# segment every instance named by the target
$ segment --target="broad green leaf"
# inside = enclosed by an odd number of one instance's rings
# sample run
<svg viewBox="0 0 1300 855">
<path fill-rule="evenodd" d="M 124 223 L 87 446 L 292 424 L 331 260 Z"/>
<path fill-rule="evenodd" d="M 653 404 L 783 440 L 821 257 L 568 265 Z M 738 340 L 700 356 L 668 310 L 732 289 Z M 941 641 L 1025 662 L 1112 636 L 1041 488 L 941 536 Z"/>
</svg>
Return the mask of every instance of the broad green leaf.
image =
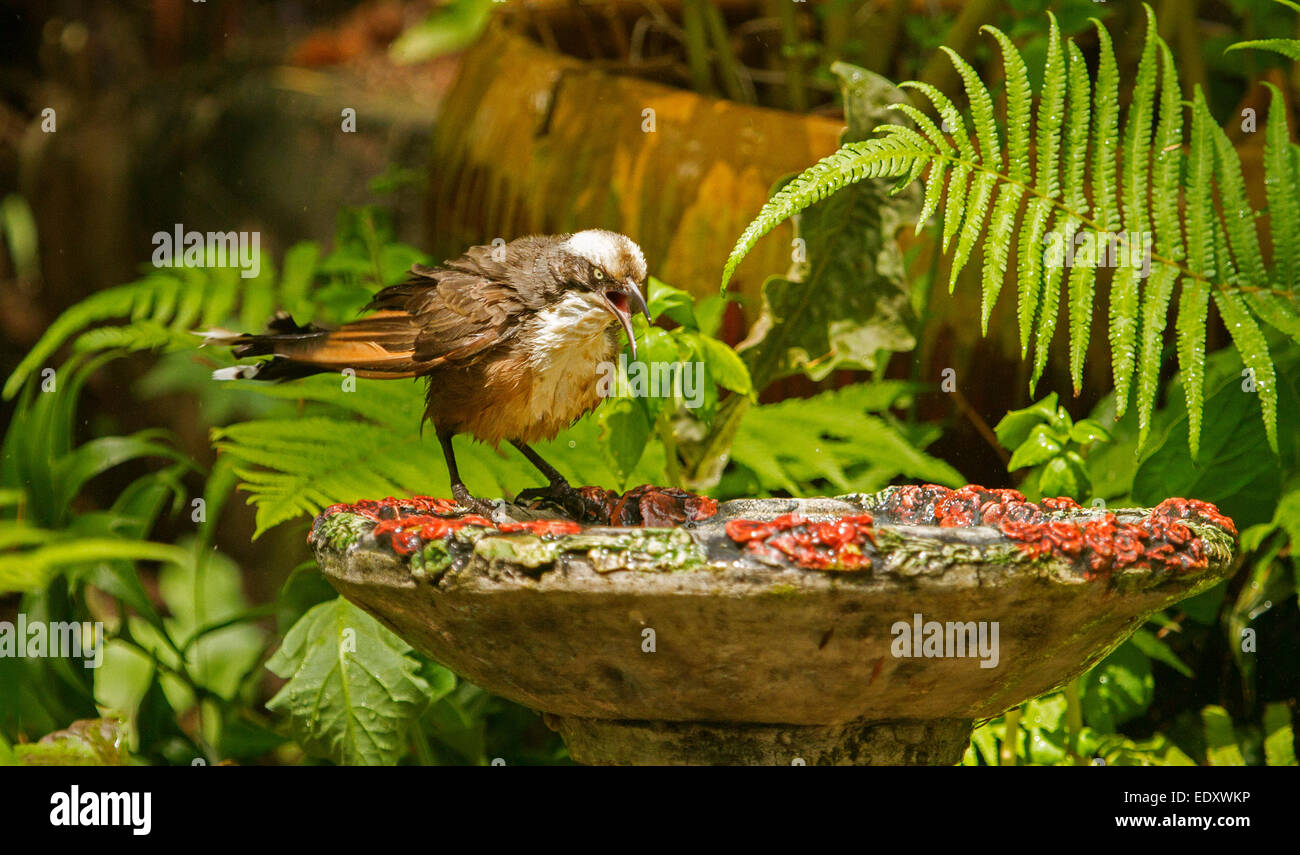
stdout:
<svg viewBox="0 0 1300 855">
<path fill-rule="evenodd" d="M 665 316 L 682 326 L 692 329 L 700 329 L 694 310 L 694 301 L 688 292 L 675 288 L 651 276 L 648 282 L 648 294 L 644 295 L 652 318 L 657 319 L 661 316 Z"/>
<path fill-rule="evenodd" d="M 1117 648 L 1084 677 L 1081 689 L 1081 701 L 1084 718 L 1089 726 L 1108 733 L 1115 733 L 1118 726 L 1143 713 L 1151 703 L 1154 686 L 1149 660 L 1134 644 L 1126 642 Z"/>
<path fill-rule="evenodd" d="M 128 765 L 127 735 L 122 722 L 115 719 L 85 719 L 76 721 L 65 729 L 48 734 L 38 742 L 14 746 L 12 750 L 19 764 L 26 766 L 117 766 Z"/>
<path fill-rule="evenodd" d="M 1025 408 L 1008 412 L 999 422 L 994 430 L 998 440 L 1005 448 L 1014 450 L 1026 441 L 1034 427 L 1043 422 L 1050 421 L 1054 418 L 1059 400 L 1054 392 L 1043 399 Z"/>
<path fill-rule="evenodd" d="M 717 385 L 740 394 L 751 396 L 755 393 L 748 370 L 744 362 L 734 350 L 719 340 L 711 337 L 700 335 L 691 339 L 697 345 L 712 378 Z"/>
<path fill-rule="evenodd" d="M 1032 429 L 1027 439 L 1016 448 L 1007 466 L 1008 471 L 1015 471 L 1022 468 L 1039 465 L 1060 454 L 1064 450 L 1047 425 L 1038 425 Z"/>
<path fill-rule="evenodd" d="M 1143 628 L 1135 632 L 1130 641 L 1135 647 L 1151 659 L 1162 662 L 1189 679 L 1194 677 L 1194 673 L 1174 652 L 1170 647 L 1153 633 Z"/>
<path fill-rule="evenodd" d="M 1163 434 L 1152 438 L 1152 450 L 1140 461 L 1132 483 L 1132 498 L 1137 504 L 1152 506 L 1172 496 L 1195 498 L 1213 503 L 1235 520 L 1240 529 L 1270 520 L 1280 492 L 1280 473 L 1259 416 L 1259 396 L 1243 390 L 1244 377 L 1231 366 L 1242 367 L 1235 359 L 1226 363 L 1206 400 L 1205 408 L 1215 416 L 1204 423 L 1200 457 L 1192 459 L 1187 439 L 1188 419 L 1185 411 Z M 1289 418 L 1300 418 L 1293 391 L 1282 398 Z"/>
<path fill-rule="evenodd" d="M 294 737 L 307 752 L 347 765 L 393 765 L 406 754 L 408 730 L 428 704 L 429 685 L 419 674 L 420 665 L 406 644 L 364 612 L 341 597 L 314 607 L 289 631 L 281 647 L 267 663 L 268 669 L 288 681 L 267 705 L 268 709 L 287 714 Z"/>
<path fill-rule="evenodd" d="M 1047 461 L 1039 474 L 1038 487 L 1044 497 L 1067 497 L 1079 500 L 1084 499 L 1091 492 L 1089 478 L 1084 463 L 1077 453 L 1068 451 Z"/>
<path fill-rule="evenodd" d="M 1082 419 L 1074 424 L 1070 432 L 1070 438 L 1071 442 L 1082 445 L 1094 442 L 1109 442 L 1110 434 L 1100 423 L 1093 419 Z"/>
<path fill-rule="evenodd" d="M 746 358 L 757 391 L 776 379 L 799 371 L 818 381 L 839 368 L 875 369 L 880 351 L 906 351 L 915 347 L 914 321 L 901 252 L 893 236 L 902 223 L 914 221 L 921 207 L 920 193 L 909 191 L 891 198 L 882 182 L 865 182 L 849 187 L 798 213 L 795 224 L 798 241 L 792 267 L 785 277 L 773 276 L 764 283 L 762 312 L 739 349 Z M 887 107 L 905 98 L 897 88 L 876 74 L 838 64 L 845 96 L 856 104 L 844 142 L 863 139 L 874 124 L 899 117 Z M 908 130 L 892 124 L 890 129 Z"/>
<path fill-rule="evenodd" d="M 651 428 L 644 407 L 639 400 L 632 398 L 618 398 L 606 402 L 599 410 L 596 417 L 601 429 L 600 438 L 600 448 L 611 468 L 619 477 L 620 488 L 624 487 L 641 458 L 651 434 Z"/>
<path fill-rule="evenodd" d="M 389 57 L 398 65 L 425 62 L 466 48 L 475 41 L 487 25 L 494 7 L 492 0 L 451 0 L 432 11 L 427 18 L 405 29 L 389 47 Z"/>
<path fill-rule="evenodd" d="M 1283 702 L 1274 702 L 1266 706 L 1263 719 L 1264 729 L 1264 747 L 1266 762 L 1268 766 L 1296 766 L 1297 762 L 1291 713 L 1287 704 Z"/>
<path fill-rule="evenodd" d="M 1216 705 L 1211 705 L 1202 709 L 1201 717 L 1207 748 L 1207 763 L 1213 766 L 1244 766 L 1245 762 L 1237 740 L 1232 720 L 1224 708 Z"/>
</svg>

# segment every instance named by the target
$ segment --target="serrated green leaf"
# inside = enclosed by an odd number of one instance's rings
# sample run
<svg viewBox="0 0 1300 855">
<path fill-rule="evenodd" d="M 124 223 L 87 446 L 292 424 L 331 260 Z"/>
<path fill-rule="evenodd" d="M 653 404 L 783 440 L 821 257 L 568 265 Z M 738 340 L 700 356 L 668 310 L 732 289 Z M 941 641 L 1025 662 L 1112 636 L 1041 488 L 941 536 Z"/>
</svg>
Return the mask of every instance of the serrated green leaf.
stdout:
<svg viewBox="0 0 1300 855">
<path fill-rule="evenodd" d="M 1241 355 L 1259 398 L 1264 425 L 1268 443 L 1274 454 L 1278 454 L 1277 423 L 1278 395 L 1276 375 L 1266 339 L 1246 308 L 1243 300 L 1235 294 L 1216 291 L 1214 295 L 1215 302 L 1237 349 Z"/>
<path fill-rule="evenodd" d="M 267 704 L 268 709 L 285 713 L 298 743 L 310 753 L 347 765 L 393 765 L 406 753 L 408 729 L 428 704 L 429 685 L 419 674 L 420 664 L 411 654 L 411 648 L 367 614 L 341 597 L 313 607 L 291 628 L 282 645 L 267 663 L 267 669 L 288 681 Z"/>
<path fill-rule="evenodd" d="M 1003 158 L 1001 142 L 991 96 L 975 69 L 958 54 L 946 45 L 940 48 L 945 52 L 962 79 L 974 120 L 974 128 L 978 145 L 980 162 L 984 169 L 997 173 L 1003 168 Z"/>
<path fill-rule="evenodd" d="M 1022 359 L 1027 355 L 1028 347 L 1039 313 L 1039 305 L 1044 301 L 1045 291 L 1047 284 L 1045 280 L 1043 242 L 1051 210 L 1050 203 L 1047 199 L 1035 199 L 1030 202 L 1026 219 L 1027 227 L 1021 228 L 1021 242 L 1018 252 L 1019 267 L 1018 274 L 1018 294 L 1017 309 Z"/>
<path fill-rule="evenodd" d="M 1292 39 L 1263 39 L 1238 42 L 1228 46 L 1227 51 L 1255 49 L 1276 53 L 1296 61 L 1300 61 L 1300 40 Z"/>
<path fill-rule="evenodd" d="M 1028 79 L 1028 70 L 1020 53 L 1007 35 L 995 27 L 986 24 L 981 30 L 992 35 L 1000 46 L 1006 83 L 1007 173 L 1013 181 L 1028 183 L 1030 177 L 1029 150 L 1031 131 L 1031 113 L 1032 93 Z M 1039 155 L 1046 154 L 1040 150 Z"/>
<path fill-rule="evenodd" d="M 1137 269 L 1130 265 L 1122 265 L 1115 273 L 1110 293 L 1108 337 L 1112 353 L 1112 375 L 1115 387 L 1116 413 L 1117 418 L 1122 417 L 1128 407 L 1130 387 L 1136 364 L 1136 344 L 1139 324 L 1140 282 Z"/>
<path fill-rule="evenodd" d="M 1271 94 L 1266 134 L 1265 155 L 1266 187 L 1275 264 L 1279 280 L 1284 288 L 1294 289 L 1300 286 L 1300 190 L 1297 186 L 1298 179 L 1291 156 L 1291 143 L 1284 96 L 1279 88 L 1266 82 Z"/>
<path fill-rule="evenodd" d="M 1004 282 L 1016 225 L 1016 216 L 1024 190 L 1020 185 L 1005 184 L 1000 188 L 990 221 L 984 245 L 984 262 L 982 280 L 981 329 L 987 335 L 989 320 Z"/>
<path fill-rule="evenodd" d="M 1137 408 L 1139 424 L 1138 448 L 1144 448 L 1150 428 L 1158 390 L 1164 334 L 1168 321 L 1168 309 L 1177 275 L 1176 268 L 1161 266 L 1154 270 L 1143 295 L 1141 334 L 1141 343 L 1138 354 Z"/>
<path fill-rule="evenodd" d="M 1099 20 L 1092 18 L 1098 37 L 1098 69 L 1094 95 L 1095 126 L 1091 177 L 1093 186 L 1093 205 L 1098 226 L 1105 231 L 1114 231 L 1120 227 L 1119 210 L 1117 206 L 1117 174 L 1119 158 L 1118 114 L 1119 110 L 1118 83 L 1118 70 L 1110 34 Z"/>
<path fill-rule="evenodd" d="M 606 402 L 597 413 L 597 420 L 600 427 L 600 448 L 611 468 L 619 477 L 619 486 L 624 487 L 642 457 L 651 433 L 651 426 L 641 402 L 633 398 L 619 398 Z"/>
</svg>

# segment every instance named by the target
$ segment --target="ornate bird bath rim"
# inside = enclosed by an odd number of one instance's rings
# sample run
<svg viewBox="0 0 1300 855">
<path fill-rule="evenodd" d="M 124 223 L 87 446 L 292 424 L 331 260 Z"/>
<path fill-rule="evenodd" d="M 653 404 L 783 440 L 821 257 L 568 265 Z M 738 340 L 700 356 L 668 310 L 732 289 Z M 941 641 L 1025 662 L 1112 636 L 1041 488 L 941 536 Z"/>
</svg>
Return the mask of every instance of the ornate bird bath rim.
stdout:
<svg viewBox="0 0 1300 855">
<path fill-rule="evenodd" d="M 1015 490 L 910 486 L 834 498 L 737 500 L 721 504 L 677 490 L 642 487 L 622 495 L 588 487 L 567 516 L 499 502 L 491 519 L 466 513 L 449 500 L 419 497 L 333 506 L 318 516 L 309 537 L 322 570 L 336 588 L 420 651 L 490 691 L 543 712 L 581 763 L 952 763 L 959 760 L 974 720 L 990 717 L 1071 680 L 1101 659 L 1153 613 L 1228 576 L 1237 547 L 1234 524 L 1208 503 L 1172 498 L 1149 510 L 1084 509 L 1068 498 L 1029 502 Z"/>
</svg>

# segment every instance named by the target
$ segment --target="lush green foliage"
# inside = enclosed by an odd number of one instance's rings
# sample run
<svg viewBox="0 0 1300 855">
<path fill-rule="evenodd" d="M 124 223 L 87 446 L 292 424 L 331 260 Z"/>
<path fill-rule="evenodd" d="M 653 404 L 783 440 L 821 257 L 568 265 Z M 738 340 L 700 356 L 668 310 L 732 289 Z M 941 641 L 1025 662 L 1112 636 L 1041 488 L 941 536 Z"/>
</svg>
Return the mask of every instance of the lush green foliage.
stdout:
<svg viewBox="0 0 1300 855">
<path fill-rule="evenodd" d="M 1300 532 L 1300 392 L 1292 379 L 1300 375 L 1300 346 L 1278 340 L 1280 434 L 1285 438 L 1280 456 L 1271 455 L 1259 415 L 1261 403 L 1243 383 L 1243 364 L 1235 351 L 1221 351 L 1207 357 L 1205 438 L 1200 459 L 1193 459 L 1188 448 L 1189 414 L 1175 378 L 1167 407 L 1155 411 L 1150 441 L 1141 452 L 1135 414 L 1117 418 L 1114 396 L 1107 396 L 1087 419 L 1071 420 L 1053 394 L 1031 406 L 1008 414 L 997 426 L 998 439 L 1014 451 L 1009 468 L 1028 471 L 1020 486 L 1029 496 L 1069 495 L 1086 504 L 1117 507 L 1153 504 L 1171 495 L 1192 495 L 1212 500 L 1241 526 L 1246 583 L 1222 583 L 1156 616 L 1080 680 L 976 729 L 966 764 L 1042 764 L 1104 762 L 1115 764 L 1295 765 L 1292 710 L 1283 702 L 1259 703 L 1257 683 L 1261 622 L 1271 611 L 1292 609 L 1300 596 L 1300 572 L 1292 552 Z M 1144 722 L 1159 702 L 1156 675 L 1166 695 L 1197 691 L 1194 686 L 1220 679 L 1197 664 L 1216 643 L 1226 645 L 1240 677 L 1244 706 L 1235 721 L 1219 703 L 1180 711 L 1153 731 Z M 1138 740 L 1124 733 L 1134 730 L 1151 734 Z"/>
<path fill-rule="evenodd" d="M 1028 467 L 1036 467 L 1034 483 L 1037 492 L 1044 496 L 1067 496 L 1075 498 L 1091 494 L 1092 486 L 1083 455 L 1091 445 L 1109 441 L 1110 435 L 1103 426 L 1093 419 L 1074 421 L 1064 407 L 1058 405 L 1056 393 L 1024 409 L 1010 412 L 1000 421 L 995 430 L 999 441 L 1013 452 L 1007 467 L 1012 472 Z"/>
<path fill-rule="evenodd" d="M 102 358 L 88 360 L 75 358 L 28 385 L 6 432 L 0 459 L 0 592 L 42 590 L 58 572 L 93 567 L 96 581 L 151 615 L 148 600 L 128 569 L 131 561 L 181 561 L 187 557 L 185 551 L 144 539 L 169 500 L 176 506 L 184 497 L 178 477 L 189 465 L 158 430 L 145 430 L 129 436 L 102 437 L 74 447 L 73 437 L 78 397 L 88 376 L 106 360 Z M 171 462 L 169 468 L 133 482 L 106 511 L 74 515 L 74 502 L 88 482 L 109 469 L 135 460 L 152 458 Z"/>
<path fill-rule="evenodd" d="M 1072 418 L 1055 395 L 1007 415 L 996 427 L 1021 490 L 1119 506 L 1153 504 L 1172 494 L 1212 500 L 1242 527 L 1243 575 L 1160 614 L 1080 680 L 976 729 L 966 763 L 1295 763 L 1292 712 L 1268 688 L 1249 638 L 1296 603 L 1300 510 L 1300 350 L 1260 308 L 1280 303 L 1297 274 L 1295 222 L 1271 215 L 1294 202 L 1293 184 L 1268 183 L 1272 256 L 1255 266 L 1249 217 L 1229 218 L 1242 187 L 1203 98 L 1177 108 L 1172 62 L 1162 41 L 1147 39 L 1136 104 L 1120 134 L 1117 66 L 1105 51 L 1096 83 L 1054 27 L 1013 31 L 1024 55 L 1044 58 L 1037 112 L 1008 41 L 999 36 L 1013 108 L 1000 125 L 983 82 L 960 73 L 974 106 L 968 114 L 935 100 L 949 131 L 972 119 L 974 134 L 941 132 L 923 112 L 897 107 L 917 123 L 865 142 L 893 88 L 847 65 L 825 76 L 841 85 L 849 124 L 840 159 L 785 186 L 807 256 L 765 283 L 758 331 L 734 351 L 718 339 L 724 298 L 699 300 L 657 281 L 650 294 L 657 326 L 637 330 L 650 359 L 702 361 L 709 372 L 704 407 L 685 408 L 681 397 L 614 399 L 541 450 L 575 481 L 613 486 L 669 480 L 727 496 L 869 491 L 901 479 L 957 484 L 966 478 L 927 451 L 942 429 L 905 414 L 928 386 L 881 379 L 891 351 L 907 351 L 920 336 L 892 224 L 939 215 L 941 236 L 965 263 L 982 247 L 985 268 L 1012 270 L 1011 254 L 993 246 L 993 227 L 1011 236 L 1033 288 L 1017 293 L 1017 325 L 1040 375 L 1063 291 L 1077 378 L 1096 271 L 1036 266 L 1026 249 L 1049 233 L 1119 231 L 1145 214 L 1157 234 L 1184 244 L 1176 270 L 1112 288 L 1113 326 L 1139 407 L 1110 396 L 1084 418 Z M 228 357 L 197 346 L 203 327 L 254 329 L 278 307 L 303 320 L 337 324 L 423 255 L 395 240 L 382 210 L 345 211 L 332 250 L 300 243 L 250 281 L 227 269 L 147 271 L 137 282 L 100 292 L 61 315 L 8 379 L 4 394 L 16 402 L 0 462 L 0 592 L 21 592 L 20 610 L 35 620 L 102 620 L 107 638 L 103 666 L 93 672 L 62 660 L 1 658 L 0 738 L 0 763 L 251 762 L 418 763 L 563 762 L 564 750 L 533 713 L 486 694 L 415 652 L 329 589 L 309 562 L 301 540 L 310 515 L 331 502 L 446 489 L 441 452 L 420 436 L 421 386 L 323 376 L 288 385 L 210 383 L 209 371 Z M 180 440 L 156 428 L 125 434 L 99 415 L 77 417 L 87 381 L 125 364 L 127 351 L 151 351 L 156 359 L 132 391 L 141 399 L 176 393 L 194 402 L 219 454 L 211 467 L 180 451 Z M 464 473 L 477 492 L 507 494 L 537 480 L 521 457 L 458 442 Z M 876 370 L 877 379 L 767 405 L 755 393 L 791 374 L 818 380 L 841 368 Z M 1263 344 L 1205 355 L 1203 337 L 1211 299 L 1227 321 L 1253 324 Z M 239 489 L 255 506 L 255 561 L 216 533 Z M 1177 285 L 1179 375 L 1161 388 L 1149 366 Z M 36 264 L 34 234 L 16 197 L 0 202 L 0 227 L 28 265 Z M 1296 171 L 1283 112 L 1271 110 L 1265 132 L 1269 175 Z M 1147 174 L 1104 168 L 1116 147 L 1149 144 Z M 893 177 L 930 179 L 890 199 L 866 169 Z M 1094 3 L 1060 3 L 1062 31 L 1078 32 Z M 274 596 L 250 599 L 244 581 L 288 575 Z M 1177 210 L 1165 190 L 1172 175 L 1179 205 L 1201 191 L 1214 205 Z M 1271 393 L 1257 393 L 1261 352 L 1273 370 Z M 1188 123 L 1192 138 L 1185 150 L 1165 151 L 1173 138 Z M 985 322 L 1001 283 L 986 273 Z M 1016 11 L 1040 11 L 1039 0 L 1016 0 Z M 97 486 L 126 484 L 107 498 Z"/>
<path fill-rule="evenodd" d="M 5 437 L 0 499 L 0 578 L 6 589 L 24 591 L 23 612 L 103 620 L 108 637 L 103 667 L 52 681 L 56 660 L 0 660 L 0 688 L 27 696 L 0 720 L 0 733 L 31 738 L 104 709 L 118 716 L 135 758 L 153 762 L 251 760 L 276 751 L 289 760 L 299 752 L 340 763 L 486 762 L 493 745 L 541 728 L 536 718 L 457 680 L 330 591 L 313 571 L 292 573 L 274 606 L 253 606 L 245 599 L 234 562 L 213 549 L 215 527 L 237 486 L 256 507 L 256 535 L 292 525 L 296 544 L 311 516 L 328 504 L 387 495 L 438 492 L 445 472 L 441 450 L 421 436 L 422 386 L 321 375 L 290 384 L 211 383 L 209 370 L 229 357 L 203 347 L 195 329 L 254 328 L 279 307 L 302 319 L 336 323 L 353 315 L 377 287 L 399 280 L 420 253 L 396 241 L 381 209 L 344 212 L 332 252 L 306 242 L 288 250 L 279 273 L 265 256 L 259 277 L 246 281 L 227 268 L 150 270 L 137 282 L 99 292 L 58 317 L 13 373 L 7 386 L 19 405 Z M 716 337 L 725 303 L 721 298 L 698 301 L 659 281 L 650 288 L 651 313 L 666 326 L 636 326 L 646 360 L 699 362 L 706 368 L 701 407 L 687 407 L 680 386 L 664 397 L 616 398 L 539 449 L 575 482 L 617 486 L 682 477 L 669 463 L 722 418 L 733 427 L 713 452 L 730 466 L 692 461 L 719 471 L 718 496 L 784 491 L 792 494 L 877 489 L 899 475 L 956 484 L 963 480 L 953 468 L 919 450 L 938 437 L 937 427 L 903 423 L 891 413 L 923 388 L 915 384 L 869 383 L 801 400 L 756 406 L 747 363 Z M 197 497 L 190 498 L 199 469 L 157 429 L 74 444 L 75 404 L 92 373 L 138 349 L 160 352 L 158 364 L 138 382 L 137 395 L 188 394 L 200 400 L 218 456 Z M 537 480 L 524 459 L 466 442 L 457 447 L 463 475 L 481 491 L 507 495 Z M 107 511 L 75 511 L 72 499 L 87 481 L 122 464 L 157 460 Z M 513 758 L 549 763 L 563 757 L 553 736 L 533 736 L 510 751 Z M 262 663 L 287 682 L 261 710 Z M 172 543 L 153 540 L 160 528 L 186 528 L 185 516 L 198 525 Z M 104 611 L 91 591 L 103 591 L 127 608 L 125 614 Z M 51 375 L 43 366 L 68 343 L 73 355 Z M 266 661 L 277 638 L 264 627 L 271 614 L 285 636 L 279 650 Z M 194 714 L 199 729 L 185 733 L 176 724 Z M 145 583 L 156 574 L 160 604 L 151 599 Z M 19 762 L 40 761 L 24 750 Z"/>
<path fill-rule="evenodd" d="M 1119 127 L 1118 71 L 1108 31 L 1098 22 L 1101 59 L 1093 82 L 1080 49 L 1068 38 L 1062 44 L 1053 18 L 1036 112 L 1024 57 L 1002 31 L 986 27 L 1001 49 L 1006 83 L 1005 122 L 999 122 L 990 92 L 971 65 L 950 50 L 950 59 L 963 79 L 970 106 L 966 116 L 936 88 L 922 83 L 904 84 L 926 95 L 942 118 L 942 128 L 911 104 L 897 106 L 916 126 L 882 125 L 874 139 L 848 143 L 777 192 L 738 240 L 724 270 L 723 285 L 754 243 L 781 221 L 852 184 L 874 178 L 897 177 L 899 189 L 926 174 L 922 224 L 943 204 L 942 240 L 945 251 L 954 246 L 950 289 L 978 246 L 983 249 L 983 323 L 985 330 L 1011 264 L 1010 247 L 1017 249 L 1018 319 L 1023 354 L 1035 342 L 1033 386 L 1044 368 L 1064 288 L 1070 323 L 1071 371 L 1078 388 L 1088 339 L 1099 266 L 1114 265 L 1108 316 L 1118 413 L 1126 411 L 1134 385 L 1141 438 L 1146 440 L 1157 395 L 1163 336 L 1176 285 L 1178 353 L 1191 422 L 1188 440 L 1194 452 L 1199 448 L 1203 401 L 1204 342 L 1209 301 L 1213 299 L 1257 385 L 1270 446 L 1277 450 L 1276 374 L 1260 322 L 1300 339 L 1300 315 L 1292 298 L 1300 271 L 1298 171 L 1300 148 L 1291 143 L 1283 98 L 1276 88 L 1269 115 L 1265 164 L 1274 259 L 1266 265 L 1243 182 L 1239 156 L 1211 114 L 1199 87 L 1192 98 L 1190 141 L 1184 154 L 1184 100 L 1173 59 L 1148 8 L 1148 31 L 1123 128 Z"/>
</svg>

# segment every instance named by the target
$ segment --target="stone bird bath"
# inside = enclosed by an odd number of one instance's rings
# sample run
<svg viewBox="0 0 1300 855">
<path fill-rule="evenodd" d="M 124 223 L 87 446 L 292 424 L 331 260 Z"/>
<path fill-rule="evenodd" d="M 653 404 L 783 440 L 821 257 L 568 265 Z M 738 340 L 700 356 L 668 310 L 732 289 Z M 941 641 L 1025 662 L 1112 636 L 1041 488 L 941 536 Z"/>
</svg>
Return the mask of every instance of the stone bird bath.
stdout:
<svg viewBox="0 0 1300 855">
<path fill-rule="evenodd" d="M 876 494 L 823 499 L 738 500 L 722 504 L 674 490 L 641 487 L 623 496 L 591 488 L 567 516 L 500 503 L 492 520 L 463 514 L 447 499 L 413 498 L 330 507 L 316 519 L 310 538 L 321 568 L 334 587 L 417 649 L 488 690 L 542 712 L 578 762 L 592 764 L 953 764 L 961 759 L 973 724 L 1060 686 L 1098 662 L 1153 613 L 1222 579 L 1231 571 L 1237 539 L 1233 523 L 1206 503 L 1171 498 L 1153 510 L 1095 511 L 1061 498 L 1030 504 L 1016 491 L 979 488 L 893 487 Z"/>
</svg>

